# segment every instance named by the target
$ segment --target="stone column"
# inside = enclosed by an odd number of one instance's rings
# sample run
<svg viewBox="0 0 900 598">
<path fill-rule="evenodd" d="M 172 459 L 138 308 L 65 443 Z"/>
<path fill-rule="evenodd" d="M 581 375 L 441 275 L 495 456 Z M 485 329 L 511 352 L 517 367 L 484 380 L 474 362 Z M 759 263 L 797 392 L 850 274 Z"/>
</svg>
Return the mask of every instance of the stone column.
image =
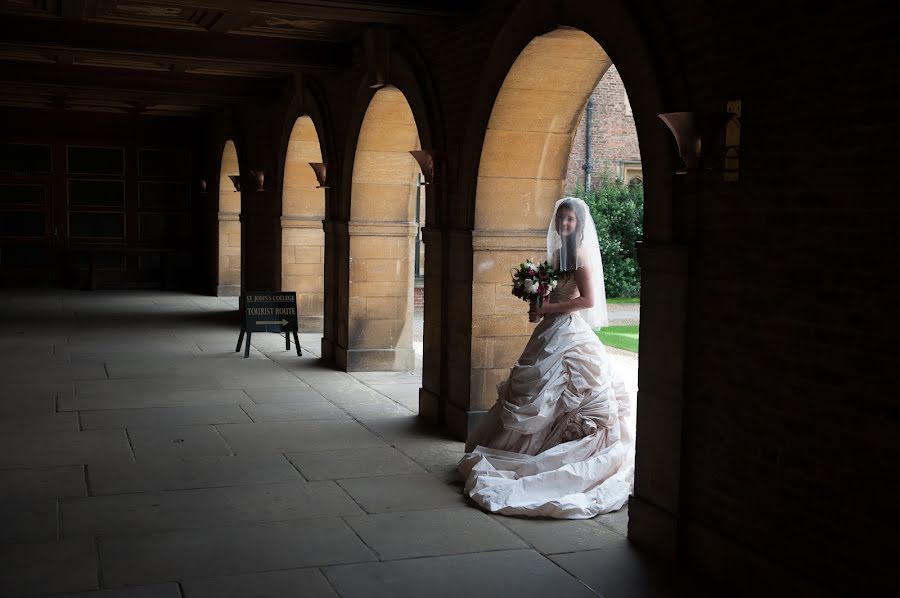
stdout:
<svg viewBox="0 0 900 598">
<path fill-rule="evenodd" d="M 410 371 L 416 366 L 413 345 L 413 296 L 412 273 L 416 222 L 357 221 L 348 224 L 349 245 L 348 310 L 346 344 L 337 347 L 335 358 L 338 366 L 350 371 L 375 371 L 379 370 Z"/>
<path fill-rule="evenodd" d="M 424 327 L 423 348 L 424 346 L 422 385 L 419 394 L 419 415 L 436 422 L 441 419 L 440 410 L 441 382 L 445 362 L 442 351 L 441 325 L 445 298 L 443 292 L 443 265 L 442 237 L 440 229 L 424 226 L 421 231 L 426 263 L 424 270 Z"/>
<path fill-rule="evenodd" d="M 281 216 L 282 234 L 282 266 L 281 289 L 285 291 L 293 291 L 297 292 L 298 308 L 298 323 L 301 332 L 321 332 L 323 327 L 324 283 L 323 271 L 324 259 L 324 232 L 321 217 L 291 216 Z"/>
<path fill-rule="evenodd" d="M 636 474 L 633 494 L 629 503 L 629 538 L 637 543 L 673 557 L 678 551 L 680 500 L 682 473 L 681 469 L 687 300 L 688 250 L 684 245 L 641 242 L 638 246 L 638 257 L 642 271 L 640 360 L 637 427 Z"/>
<path fill-rule="evenodd" d="M 239 296 L 241 291 L 241 225 L 239 212 L 218 211 L 218 245 L 219 249 L 218 264 L 218 277 L 217 296 Z"/>
<path fill-rule="evenodd" d="M 520 355 L 535 325 L 528 321 L 528 304 L 512 295 L 511 272 L 518 264 L 528 259 L 542 261 L 546 256 L 546 230 L 541 230 L 473 231 L 473 279 L 470 410 L 474 412 L 485 411 L 493 405 L 497 397 L 496 385 L 506 379 L 512 365 Z"/>
</svg>

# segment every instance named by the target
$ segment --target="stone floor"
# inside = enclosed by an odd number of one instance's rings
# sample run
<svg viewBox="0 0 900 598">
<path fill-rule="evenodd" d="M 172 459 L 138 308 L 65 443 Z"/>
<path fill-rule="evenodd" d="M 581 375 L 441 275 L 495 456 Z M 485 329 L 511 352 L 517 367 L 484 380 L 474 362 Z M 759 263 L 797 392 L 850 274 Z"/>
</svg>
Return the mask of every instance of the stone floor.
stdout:
<svg viewBox="0 0 900 598">
<path fill-rule="evenodd" d="M 2 292 L 0 299 L 0 596 L 95 596 L 107 598 L 195 598 L 468 596 L 472 597 L 671 596 L 685 588 L 682 578 L 632 549 L 625 538 L 627 519 L 625 510 L 586 521 L 530 520 L 488 515 L 464 502 L 454 468 L 463 446 L 422 425 L 415 416 L 418 377 L 414 374 L 373 373 L 350 375 L 325 368 L 318 362 L 319 335 L 302 335 L 303 358 L 285 350 L 282 337 L 257 333 L 248 360 L 234 351 L 238 331 L 233 306 L 218 298 L 157 292 Z"/>
</svg>

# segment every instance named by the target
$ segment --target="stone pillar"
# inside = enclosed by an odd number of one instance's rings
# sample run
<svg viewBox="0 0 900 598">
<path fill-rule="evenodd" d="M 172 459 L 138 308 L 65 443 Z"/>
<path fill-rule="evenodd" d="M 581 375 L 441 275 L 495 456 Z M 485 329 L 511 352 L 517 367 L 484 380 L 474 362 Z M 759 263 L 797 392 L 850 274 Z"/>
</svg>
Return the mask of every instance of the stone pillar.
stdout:
<svg viewBox="0 0 900 598">
<path fill-rule="evenodd" d="M 445 361 L 442 352 L 441 325 L 445 298 L 443 292 L 443 258 L 442 237 L 440 229 L 429 227 L 422 227 L 421 232 L 426 263 L 424 269 L 424 329 L 423 348 L 424 346 L 422 385 L 419 394 L 419 415 L 438 423 L 441 418 L 440 407 L 441 383 Z"/>
<path fill-rule="evenodd" d="M 301 332 L 321 332 L 323 327 L 324 281 L 323 273 L 324 255 L 324 234 L 321 217 L 281 216 L 282 234 L 282 266 L 281 289 L 285 291 L 293 291 L 297 292 L 298 308 L 298 323 Z"/>
<path fill-rule="evenodd" d="M 241 291 L 241 225 L 239 212 L 218 211 L 218 218 L 218 277 L 217 296 L 239 296 Z"/>
<path fill-rule="evenodd" d="M 336 363 L 347 371 L 375 371 L 379 370 L 410 371 L 416 366 L 413 345 L 413 296 L 412 273 L 416 222 L 353 221 L 348 224 L 349 245 L 348 312 L 346 344 L 337 347 Z"/>
<path fill-rule="evenodd" d="M 444 247 L 444 266 L 447 270 L 446 309 L 445 331 L 446 345 L 446 373 L 442 388 L 445 394 L 442 398 L 444 427 L 456 438 L 465 440 L 470 424 L 470 402 L 472 323 L 473 294 L 472 289 L 472 230 L 451 229 L 447 231 Z"/>
<path fill-rule="evenodd" d="M 489 231 L 474 231 L 473 236 L 473 278 L 470 411 L 476 412 L 488 410 L 497 400 L 497 384 L 506 379 L 513 364 L 521 353 L 535 325 L 528 321 L 528 304 L 512 295 L 512 270 L 525 259 L 540 261 L 546 258 L 546 230 Z"/>
<path fill-rule="evenodd" d="M 636 543 L 671 557 L 677 555 L 679 538 L 683 410 L 685 381 L 684 377 L 687 300 L 688 250 L 684 245 L 641 242 L 637 247 L 642 276 L 641 301 L 641 329 L 636 458 L 634 493 L 629 502 L 629 538 Z"/>
</svg>

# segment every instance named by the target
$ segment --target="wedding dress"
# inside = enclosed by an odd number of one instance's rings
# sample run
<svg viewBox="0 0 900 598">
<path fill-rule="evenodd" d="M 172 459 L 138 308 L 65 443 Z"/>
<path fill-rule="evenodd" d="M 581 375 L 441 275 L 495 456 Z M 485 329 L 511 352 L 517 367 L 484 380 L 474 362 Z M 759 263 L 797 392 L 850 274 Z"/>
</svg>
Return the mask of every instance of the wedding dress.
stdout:
<svg viewBox="0 0 900 598">
<path fill-rule="evenodd" d="M 466 454 L 457 467 L 465 481 L 465 493 L 485 510 L 502 514 L 581 519 L 617 510 L 626 503 L 633 485 L 634 458 L 633 435 L 628 419 L 631 410 L 630 397 L 623 383 L 614 375 L 605 348 L 579 312 L 546 315 L 538 324 L 507 381 L 498 386 L 499 400 L 481 420 L 466 442 Z M 552 303 L 562 303 L 579 295 L 574 272 L 565 272 L 550 297 Z"/>
</svg>

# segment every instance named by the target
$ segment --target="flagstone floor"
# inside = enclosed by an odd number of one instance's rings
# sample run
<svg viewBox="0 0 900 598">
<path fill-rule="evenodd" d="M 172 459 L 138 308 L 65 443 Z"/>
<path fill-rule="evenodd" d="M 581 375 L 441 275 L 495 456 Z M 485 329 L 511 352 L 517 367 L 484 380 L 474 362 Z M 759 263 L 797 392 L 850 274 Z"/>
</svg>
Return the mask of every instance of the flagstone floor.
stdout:
<svg viewBox="0 0 900 598">
<path fill-rule="evenodd" d="M 671 596 L 684 590 L 684 579 L 633 549 L 626 540 L 626 510 L 585 521 L 531 520 L 488 515 L 466 503 L 454 470 L 463 445 L 422 424 L 415 416 L 419 377 L 415 374 L 371 373 L 351 375 L 326 368 L 318 361 L 319 335 L 301 335 L 302 357 L 286 350 L 278 335 L 255 334 L 249 359 L 234 351 L 238 333 L 233 301 L 203 296 L 157 292 L 72 292 L 0 291 L 0 596 L 95 596 L 107 598 L 197 598 L 466 596 L 470 597 Z"/>
</svg>

